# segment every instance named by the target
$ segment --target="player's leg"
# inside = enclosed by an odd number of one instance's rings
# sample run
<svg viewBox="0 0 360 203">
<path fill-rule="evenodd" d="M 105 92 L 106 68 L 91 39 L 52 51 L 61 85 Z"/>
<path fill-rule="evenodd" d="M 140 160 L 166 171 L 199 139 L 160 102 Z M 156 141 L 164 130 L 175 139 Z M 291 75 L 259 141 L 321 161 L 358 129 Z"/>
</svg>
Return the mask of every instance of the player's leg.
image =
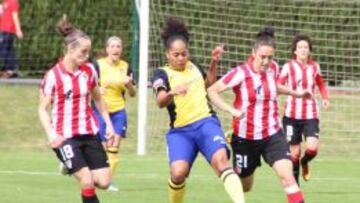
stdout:
<svg viewBox="0 0 360 203">
<path fill-rule="evenodd" d="M 184 131 L 179 131 L 176 129 L 171 129 L 167 135 L 167 139 L 168 155 L 170 167 L 170 177 L 168 181 L 168 185 L 169 197 L 170 203 L 182 203 L 185 195 L 186 187 L 186 179 L 190 171 L 193 162 L 197 156 L 198 150 L 194 142 L 191 137 L 187 134 L 186 130 Z"/>
<path fill-rule="evenodd" d="M 279 178 L 282 185 L 287 196 L 289 203 L 304 203 L 303 195 L 293 175 L 292 163 L 291 160 L 289 147 L 284 136 L 280 130 L 279 132 L 272 136 L 266 141 L 264 150 L 263 155 L 264 159 L 274 170 Z"/>
<path fill-rule="evenodd" d="M 83 203 L 98 203 L 99 201 L 96 195 L 95 188 L 95 184 L 90 171 L 87 165 L 86 160 L 80 148 L 83 142 L 76 139 L 72 138 L 65 141 L 63 145 L 59 148 L 54 150 L 57 156 L 60 160 L 67 168 L 72 175 L 79 181 L 81 188 L 81 194 Z"/>
<path fill-rule="evenodd" d="M 74 173 L 73 176 L 79 181 L 81 188 L 82 203 L 99 203 L 99 201 L 96 194 L 95 184 L 92 173 L 91 172 L 88 167 L 84 167 Z"/>
<path fill-rule="evenodd" d="M 107 157 L 104 149 L 99 139 L 95 136 L 90 136 L 83 144 L 83 155 L 86 161 L 87 165 L 91 172 L 92 177 L 95 186 L 102 189 L 106 189 L 109 187 L 111 178 L 111 174 L 108 163 L 107 162 Z"/>
<path fill-rule="evenodd" d="M 290 144 L 291 162 L 292 160 L 293 168 L 293 174 L 296 181 L 299 184 L 300 165 L 301 147 L 300 142 L 299 144 Z"/>
<path fill-rule="evenodd" d="M 307 120 L 305 124 L 304 131 L 306 142 L 306 149 L 303 157 L 301 158 L 302 174 L 304 180 L 307 181 L 310 179 L 310 175 L 311 175 L 310 171 L 309 162 L 316 157 L 319 147 L 319 123 L 318 119 L 309 119 L 311 120 Z"/>
<path fill-rule="evenodd" d="M 287 141 L 290 145 L 291 159 L 293 166 L 293 174 L 297 183 L 299 184 L 300 165 L 301 147 L 302 135 L 303 127 L 301 121 L 297 121 L 296 119 L 292 119 L 285 117 L 283 119 L 284 135 L 285 133 Z"/>
<path fill-rule="evenodd" d="M 113 177 L 116 171 L 116 170 L 119 166 L 120 159 L 119 154 L 119 150 L 122 139 L 126 137 L 127 123 L 127 116 L 125 110 L 121 110 L 119 111 L 111 114 L 111 120 L 116 134 L 113 143 L 110 144 L 110 146 L 107 146 L 107 154 L 109 162 L 110 170 Z M 108 189 L 110 191 L 119 191 L 119 189 L 114 185 L 113 180 Z"/>
<path fill-rule="evenodd" d="M 96 109 L 95 107 L 93 111 L 93 112 L 99 124 L 99 131 L 98 135 L 97 135 L 101 142 L 106 152 L 106 154 L 108 161 L 111 174 L 113 174 L 111 170 L 115 168 L 114 166 L 117 165 L 118 159 L 118 145 L 120 137 L 116 134 L 114 139 L 112 143 L 110 144 L 106 142 L 106 124 L 103 119 L 102 117 Z M 107 191 L 117 192 L 118 188 L 111 184 L 110 185 L 107 189 L 109 190 Z M 110 117 L 112 121 L 114 127 L 115 129 L 115 126 L 113 122 L 112 114 L 110 114 Z"/>
<path fill-rule="evenodd" d="M 220 124 L 217 119 L 213 118 L 208 118 L 203 120 L 203 122 L 195 133 L 196 141 L 202 154 L 204 155 L 213 168 L 215 172 L 220 178 L 223 181 L 226 192 L 227 192 L 232 200 L 237 203 L 241 203 L 245 202 L 241 182 L 239 178 L 231 166 L 229 160 L 229 152 L 227 148 L 226 143 L 223 132 L 221 128 Z"/>
<path fill-rule="evenodd" d="M 233 166 L 236 173 L 237 173 L 241 180 L 244 192 L 250 192 L 253 186 L 254 180 L 254 175 L 256 168 L 260 166 L 261 164 L 260 158 L 261 154 L 258 146 L 260 146 L 263 141 L 250 141 L 243 138 L 237 137 L 233 137 L 231 141 Z"/>
</svg>

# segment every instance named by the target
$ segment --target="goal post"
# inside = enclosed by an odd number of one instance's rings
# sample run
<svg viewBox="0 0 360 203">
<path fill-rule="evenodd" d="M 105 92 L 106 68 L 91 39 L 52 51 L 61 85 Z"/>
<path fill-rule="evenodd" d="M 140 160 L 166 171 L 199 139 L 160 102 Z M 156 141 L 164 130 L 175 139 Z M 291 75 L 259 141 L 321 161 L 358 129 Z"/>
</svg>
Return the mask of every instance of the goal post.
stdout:
<svg viewBox="0 0 360 203">
<path fill-rule="evenodd" d="M 140 21 L 140 46 L 139 69 L 139 86 L 138 109 L 138 124 L 137 131 L 138 133 L 137 152 L 138 155 L 145 155 L 146 151 L 146 145 L 147 111 L 147 95 L 148 73 L 148 53 L 149 31 L 149 0 L 137 0 L 136 5 Z"/>
</svg>

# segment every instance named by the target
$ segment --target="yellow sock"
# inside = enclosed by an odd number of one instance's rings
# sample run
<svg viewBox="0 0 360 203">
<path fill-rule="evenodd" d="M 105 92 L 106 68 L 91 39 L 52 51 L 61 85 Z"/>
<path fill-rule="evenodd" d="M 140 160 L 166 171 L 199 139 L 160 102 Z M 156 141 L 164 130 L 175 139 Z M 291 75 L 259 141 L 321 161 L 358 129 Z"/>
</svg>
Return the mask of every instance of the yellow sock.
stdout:
<svg viewBox="0 0 360 203">
<path fill-rule="evenodd" d="M 107 153 L 109 164 L 110 170 L 112 175 L 115 174 L 115 171 L 117 167 L 119 162 L 118 149 L 119 148 L 114 147 L 110 147 L 108 148 L 107 149 Z"/>
<path fill-rule="evenodd" d="M 182 183 L 178 185 L 177 185 L 171 181 L 171 179 L 168 180 L 169 195 L 170 203 L 182 203 L 183 201 L 184 196 L 185 192 L 185 181 Z"/>
<path fill-rule="evenodd" d="M 235 203 L 245 203 L 244 193 L 243 190 L 241 182 L 238 176 L 239 175 L 236 175 L 232 168 L 227 168 L 229 169 L 226 169 L 221 173 L 220 178 L 223 181 L 225 189 L 228 194 L 233 201 Z"/>
</svg>

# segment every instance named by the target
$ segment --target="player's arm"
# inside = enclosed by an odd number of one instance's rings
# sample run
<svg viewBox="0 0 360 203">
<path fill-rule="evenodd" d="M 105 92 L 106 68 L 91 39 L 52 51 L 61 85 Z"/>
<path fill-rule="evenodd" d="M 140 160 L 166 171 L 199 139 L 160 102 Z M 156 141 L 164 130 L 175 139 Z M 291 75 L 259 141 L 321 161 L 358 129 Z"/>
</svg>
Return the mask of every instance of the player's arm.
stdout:
<svg viewBox="0 0 360 203">
<path fill-rule="evenodd" d="M 218 64 L 220 60 L 221 56 L 224 51 L 224 45 L 222 44 L 216 47 L 212 50 L 212 58 L 209 67 L 206 77 L 206 87 L 208 87 L 215 83 L 217 79 L 217 70 Z"/>
<path fill-rule="evenodd" d="M 180 85 L 177 86 L 172 89 L 170 88 L 168 79 L 167 75 L 165 71 L 161 69 L 157 69 L 154 73 L 154 75 L 152 79 L 152 85 L 156 98 L 157 105 L 161 108 L 163 108 L 167 106 L 173 101 L 173 97 L 177 95 L 183 95 L 187 93 L 188 87 L 186 84 Z"/>
<path fill-rule="evenodd" d="M 61 146 L 64 140 L 64 138 L 56 133 L 51 124 L 51 119 L 49 113 L 49 109 L 51 105 L 51 95 L 45 95 L 41 90 L 40 93 L 40 100 L 38 108 L 38 113 L 40 121 L 47 135 L 49 143 L 52 148 L 57 148 Z"/>
<path fill-rule="evenodd" d="M 130 68 L 128 68 L 127 77 L 125 81 L 125 87 L 127 88 L 129 96 L 134 97 L 136 96 L 136 90 L 134 85 L 134 81 L 132 69 Z"/>
<path fill-rule="evenodd" d="M 295 91 L 284 85 L 282 85 L 278 83 L 277 86 L 277 90 L 278 94 L 281 94 L 288 95 L 299 98 L 305 98 L 309 99 L 313 96 L 311 92 L 308 90 L 299 91 Z"/>
<path fill-rule="evenodd" d="M 156 99 L 157 103 L 160 108 L 163 108 L 167 106 L 173 101 L 173 97 L 177 95 L 182 95 L 186 94 L 187 90 L 188 90 L 188 86 L 184 85 L 178 85 L 178 86 L 173 89 L 174 90 L 166 91 L 165 89 L 159 88 L 156 92 Z"/>
<path fill-rule="evenodd" d="M 295 91 L 290 88 L 287 86 L 286 85 L 288 79 L 289 71 L 289 65 L 288 63 L 283 66 L 283 67 L 278 78 L 277 79 L 277 93 L 280 94 L 288 95 L 299 98 L 303 97 L 307 98 L 311 98 L 312 97 L 312 93 L 308 90 L 300 91 Z"/>
<path fill-rule="evenodd" d="M 91 95 L 96 107 L 96 108 L 104 120 L 104 121 L 106 124 L 106 133 L 108 137 L 106 138 L 110 139 L 112 138 L 114 134 L 114 130 L 109 115 L 106 104 L 103 99 L 101 95 L 100 89 L 98 85 L 96 84 L 91 90 Z"/>
<path fill-rule="evenodd" d="M 219 80 L 216 82 L 211 86 L 207 89 L 208 95 L 212 103 L 217 107 L 223 111 L 226 112 L 230 113 L 231 115 L 235 117 L 239 117 L 242 116 L 242 112 L 239 110 L 234 108 L 230 105 L 226 103 L 220 95 L 221 93 L 227 89 L 227 87 L 222 80 Z"/>
<path fill-rule="evenodd" d="M 330 107 L 329 94 L 328 90 L 321 74 L 320 73 L 320 68 L 318 68 L 318 73 L 315 78 L 316 83 L 319 89 L 322 99 L 322 106 L 326 109 L 328 109 Z"/>
</svg>

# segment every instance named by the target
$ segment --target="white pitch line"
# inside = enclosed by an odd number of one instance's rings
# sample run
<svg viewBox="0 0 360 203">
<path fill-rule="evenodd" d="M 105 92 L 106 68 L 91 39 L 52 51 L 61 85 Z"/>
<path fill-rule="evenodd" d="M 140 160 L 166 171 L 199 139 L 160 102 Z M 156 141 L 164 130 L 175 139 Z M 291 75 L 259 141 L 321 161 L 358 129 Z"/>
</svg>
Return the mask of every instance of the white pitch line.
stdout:
<svg viewBox="0 0 360 203">
<path fill-rule="evenodd" d="M 3 174 L 18 175 L 39 176 L 65 176 L 60 174 L 60 172 L 38 171 L 33 171 L 13 170 L 15 171 L 7 170 L 0 171 L 0 175 Z M 147 179 L 152 179 L 164 176 L 157 173 L 141 173 L 143 174 L 135 173 L 121 173 L 116 176 L 119 176 L 129 178 L 142 179 L 146 178 Z M 330 178 L 319 178 L 313 177 L 312 180 L 321 181 L 356 181 L 360 180 L 360 178 L 349 177 L 347 178 L 336 177 Z M 213 179 L 215 178 L 210 176 L 212 175 L 204 175 L 194 174 L 189 176 L 192 178 L 204 180 L 208 180 Z M 257 179 L 262 179 L 267 180 L 274 179 L 275 175 L 274 177 L 259 177 L 258 175 Z"/>
</svg>

